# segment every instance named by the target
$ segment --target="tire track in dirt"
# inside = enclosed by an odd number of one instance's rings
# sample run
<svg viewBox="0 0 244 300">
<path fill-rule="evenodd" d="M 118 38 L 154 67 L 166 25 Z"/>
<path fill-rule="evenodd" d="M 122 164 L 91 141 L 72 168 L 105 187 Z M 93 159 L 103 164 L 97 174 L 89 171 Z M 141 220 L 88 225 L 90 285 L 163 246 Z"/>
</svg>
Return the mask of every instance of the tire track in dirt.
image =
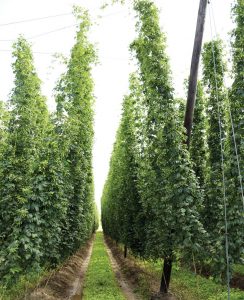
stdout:
<svg viewBox="0 0 244 300">
<path fill-rule="evenodd" d="M 83 292 L 84 282 L 86 272 L 88 267 L 92 252 L 93 248 L 93 241 L 92 243 L 88 251 L 88 252 L 87 256 L 83 262 L 81 269 L 80 268 L 79 278 L 77 278 L 74 284 L 74 288 L 70 300 L 81 300 Z"/>
<path fill-rule="evenodd" d="M 125 278 L 121 271 L 120 272 L 120 267 L 117 262 L 112 253 L 108 245 L 107 244 L 105 239 L 104 238 L 104 243 L 110 260 L 112 268 L 114 272 L 119 285 L 126 299 L 131 300 L 139 300 L 139 299 L 135 294 L 132 287 Z"/>
<path fill-rule="evenodd" d="M 89 241 L 86 247 L 81 249 L 74 255 L 59 269 L 55 272 L 47 279 L 42 282 L 29 296 L 24 299 L 33 300 L 80 300 L 82 296 L 83 286 L 84 279 L 91 256 L 93 247 L 94 238 Z"/>
<path fill-rule="evenodd" d="M 168 294 L 158 294 L 160 282 L 158 278 L 151 272 L 147 270 L 136 262 L 135 258 L 128 253 L 127 258 L 124 258 L 124 253 L 115 243 L 112 239 L 105 235 L 105 241 L 112 255 L 123 275 L 125 279 L 125 282 L 127 282 L 131 288 L 132 291 L 137 290 L 136 299 L 140 300 L 144 299 L 151 300 L 177 300 L 178 298 L 170 293 Z"/>
</svg>

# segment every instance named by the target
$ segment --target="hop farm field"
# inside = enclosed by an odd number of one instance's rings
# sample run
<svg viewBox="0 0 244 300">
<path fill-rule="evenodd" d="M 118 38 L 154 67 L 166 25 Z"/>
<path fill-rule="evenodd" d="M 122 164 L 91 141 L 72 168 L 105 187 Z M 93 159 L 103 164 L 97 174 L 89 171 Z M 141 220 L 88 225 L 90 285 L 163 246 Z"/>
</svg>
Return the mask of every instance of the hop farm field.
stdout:
<svg viewBox="0 0 244 300">
<path fill-rule="evenodd" d="M 212 1 L 142 0 L 81 1 L 84 7 L 74 5 L 70 12 L 70 0 L 44 0 L 13 0 L 0 2 L 0 76 L 2 80 L 0 93 L 0 300 L 140 300 L 244 300 L 244 133 L 243 94 L 244 4 L 244 0 Z M 6 86 L 12 87 L 3 97 Z"/>
</svg>

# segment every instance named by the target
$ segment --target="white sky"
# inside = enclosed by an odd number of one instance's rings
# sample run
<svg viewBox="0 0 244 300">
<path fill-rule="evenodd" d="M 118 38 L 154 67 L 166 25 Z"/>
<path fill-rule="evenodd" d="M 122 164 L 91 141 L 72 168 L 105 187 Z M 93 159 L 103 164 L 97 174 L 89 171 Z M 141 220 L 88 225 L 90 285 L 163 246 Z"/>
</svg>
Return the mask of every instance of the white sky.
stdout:
<svg viewBox="0 0 244 300">
<path fill-rule="evenodd" d="M 11 42 L 2 40 L 15 40 L 19 33 L 24 34 L 27 39 L 36 35 L 75 24 L 74 16 L 69 15 L 32 22 L 5 26 L 1 26 L 1 24 L 22 20 L 67 13 L 71 13 L 73 3 L 88 8 L 97 22 L 92 29 L 91 38 L 97 45 L 100 64 L 94 68 L 95 94 L 96 98 L 95 113 L 95 130 L 94 157 L 93 164 L 94 168 L 96 201 L 99 207 L 103 187 L 108 171 L 110 157 L 121 112 L 121 105 L 123 97 L 128 91 L 128 81 L 129 73 L 134 70 L 129 54 L 128 47 L 135 35 L 134 28 L 135 21 L 133 17 L 133 13 L 129 12 L 128 6 L 115 5 L 102 11 L 98 10 L 105 0 L 0 0 L 0 100 L 6 100 L 13 85 L 13 77 L 11 69 Z M 161 25 L 168 38 L 168 53 L 170 58 L 176 96 L 184 97 L 183 81 L 189 75 L 189 71 L 194 37 L 199 0 L 155 0 L 156 5 L 161 9 L 160 16 Z M 53 57 L 49 53 L 59 52 L 68 55 L 74 43 L 75 27 L 70 27 L 63 30 L 29 40 L 32 42 L 34 52 L 43 52 L 34 54 L 36 68 L 39 76 L 43 82 L 43 93 L 48 99 L 48 105 L 51 111 L 55 108 L 52 93 L 55 83 L 63 68 L 53 61 Z M 229 41 L 228 34 L 233 26 L 230 17 L 230 10 L 234 0 L 212 0 L 215 16 L 216 27 L 219 35 L 228 45 Z M 204 40 L 209 40 L 211 36 L 209 20 L 209 15 L 206 21 Z M 99 14 L 103 18 L 96 18 Z M 127 4 L 132 2 L 127 0 Z"/>
</svg>

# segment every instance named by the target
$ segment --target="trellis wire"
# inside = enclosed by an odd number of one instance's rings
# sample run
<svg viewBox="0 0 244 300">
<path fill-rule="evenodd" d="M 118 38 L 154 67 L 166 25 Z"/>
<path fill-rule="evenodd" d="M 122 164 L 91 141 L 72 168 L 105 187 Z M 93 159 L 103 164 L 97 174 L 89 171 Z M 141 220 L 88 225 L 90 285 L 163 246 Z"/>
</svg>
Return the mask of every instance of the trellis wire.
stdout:
<svg viewBox="0 0 244 300">
<path fill-rule="evenodd" d="M 217 73 L 216 68 L 216 59 L 213 44 L 213 34 L 212 27 L 211 12 L 209 7 L 210 31 L 211 29 L 211 45 L 213 58 L 214 70 L 215 84 L 216 96 L 218 111 L 219 134 L 220 136 L 221 157 L 222 180 L 223 184 L 223 191 L 224 209 L 225 229 L 225 242 L 226 262 L 227 266 L 226 270 L 227 284 L 228 296 L 228 300 L 230 300 L 230 270 L 229 251 L 228 230 L 227 210 L 226 195 L 225 177 L 224 158 L 224 153 L 222 135 L 222 125 L 220 113 L 220 107 L 218 91 Z"/>
</svg>

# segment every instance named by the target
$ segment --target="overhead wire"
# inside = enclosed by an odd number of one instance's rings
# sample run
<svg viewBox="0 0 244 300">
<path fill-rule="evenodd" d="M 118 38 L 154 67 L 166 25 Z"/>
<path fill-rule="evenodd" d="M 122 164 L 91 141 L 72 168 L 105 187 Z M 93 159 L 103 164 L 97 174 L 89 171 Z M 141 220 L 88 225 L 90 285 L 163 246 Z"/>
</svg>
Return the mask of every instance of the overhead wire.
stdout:
<svg viewBox="0 0 244 300">
<path fill-rule="evenodd" d="M 50 55 L 54 55 L 55 53 L 48 52 L 34 51 L 31 53 L 36 54 Z M 13 51 L 9 49 L 0 49 L 0 52 L 6 52 L 10 53 Z"/>
<path fill-rule="evenodd" d="M 226 270 L 227 286 L 228 300 L 230 300 L 230 271 L 229 250 L 228 229 L 227 209 L 226 192 L 226 188 L 225 181 L 226 183 L 225 174 L 224 154 L 223 137 L 222 126 L 222 122 L 220 112 L 220 107 L 218 89 L 217 73 L 216 66 L 216 60 L 214 48 L 213 43 L 213 33 L 211 15 L 210 5 L 209 8 L 209 18 L 210 22 L 211 38 L 211 46 L 213 58 L 214 75 L 215 83 L 215 87 L 216 99 L 218 110 L 218 120 L 219 126 L 220 144 L 221 158 L 222 180 L 223 194 L 224 206 L 224 210 L 225 232 L 225 244 L 226 266 Z M 224 72 L 223 75 L 224 77 Z"/>
<path fill-rule="evenodd" d="M 32 19 L 28 19 L 20 21 L 11 22 L 11 23 L 0 24 L 0 26 L 5 26 L 20 23 L 29 22 L 51 18 L 66 15 L 70 15 L 73 13 L 68 13 L 64 14 L 56 15 L 44 17 Z M 73 27 L 77 26 L 77 24 L 73 24 L 71 25 L 59 28 L 46 32 L 41 33 L 37 35 L 31 36 L 27 38 L 29 40 L 38 38 L 44 36 L 60 31 Z M 100 15 L 97 17 L 104 18 L 109 17 L 124 12 L 124 10 L 120 10 L 115 12 L 104 15 Z M 100 57 L 107 60 L 119 60 L 123 61 L 127 60 L 127 58 L 111 57 Z M 56 53 L 46 52 L 33 51 L 33 54 L 40 54 L 49 55 L 53 55 Z M 7 39 L 5 40 L 0 40 L 0 42 L 14 42 L 14 39 Z M 0 49 L 0 52 L 12 52 L 12 50 L 6 49 Z"/>
<path fill-rule="evenodd" d="M 28 37 L 29 40 L 34 39 L 51 34 L 57 32 L 73 27 L 77 25 L 78 24 L 74 24 L 70 25 L 59 28 L 46 32 L 41 33 L 33 36 Z M 72 15 L 72 13 L 63 14 L 52 16 L 42 17 L 40 18 L 30 19 L 19 21 L 9 23 L 1 24 L 0 25 L 1 26 L 5 26 L 20 23 L 29 22 L 38 20 L 42 20 L 46 19 L 60 16 L 65 15 Z M 112 16 L 120 13 L 124 11 L 125 10 L 121 10 L 102 16 L 102 15 L 98 17 L 104 18 Z M 0 42 L 14 42 L 14 39 L 0 39 Z"/>
<path fill-rule="evenodd" d="M 55 29 L 47 32 L 41 33 L 37 35 L 32 36 L 26 39 L 33 39 L 44 36 L 60 31 L 76 26 L 77 26 L 77 24 L 73 24 L 71 25 L 66 26 L 59 28 Z"/>
<path fill-rule="evenodd" d="M 41 33 L 37 35 L 31 36 L 27 38 L 29 40 L 38 38 L 44 36 L 60 31 L 76 26 L 78 24 L 71 24 L 73 25 L 69 25 L 64 27 L 59 28 L 46 32 Z M 14 39 L 8 39 L 6 40 L 0 40 L 0 42 L 14 42 Z"/>
<path fill-rule="evenodd" d="M 35 18 L 27 19 L 16 21 L 5 23 L 1 23 L 0 26 L 1 27 L 9 26 L 24 23 L 33 22 L 43 20 L 59 17 L 64 16 L 73 15 L 73 13 L 71 11 L 70 13 L 66 13 L 54 15 L 39 17 L 40 18 Z M 118 14 L 122 12 L 124 12 L 124 10 L 120 10 L 118 11 L 104 15 L 99 15 L 97 16 L 103 18 L 105 17 L 109 17 Z"/>
<path fill-rule="evenodd" d="M 100 56 L 98 57 L 104 60 L 108 60 L 123 61 L 128 61 L 129 59 L 130 58 L 114 57 L 110 57 Z M 36 51 L 31 52 L 34 54 L 49 55 L 51 56 L 56 54 L 58 52 L 46 52 Z M 10 49 L 0 49 L 0 52 L 5 52 L 10 53 L 13 51 Z M 69 54 L 64 54 L 67 55 Z"/>
<path fill-rule="evenodd" d="M 72 15 L 71 11 L 70 13 L 66 13 L 54 15 L 47 16 L 36 18 L 27 19 L 5 23 L 0 24 L 0 28 L 1 27 L 7 26 L 14 25 L 22 23 L 34 22 L 36 21 L 48 19 L 53 18 L 59 17 L 63 16 Z"/>
</svg>

